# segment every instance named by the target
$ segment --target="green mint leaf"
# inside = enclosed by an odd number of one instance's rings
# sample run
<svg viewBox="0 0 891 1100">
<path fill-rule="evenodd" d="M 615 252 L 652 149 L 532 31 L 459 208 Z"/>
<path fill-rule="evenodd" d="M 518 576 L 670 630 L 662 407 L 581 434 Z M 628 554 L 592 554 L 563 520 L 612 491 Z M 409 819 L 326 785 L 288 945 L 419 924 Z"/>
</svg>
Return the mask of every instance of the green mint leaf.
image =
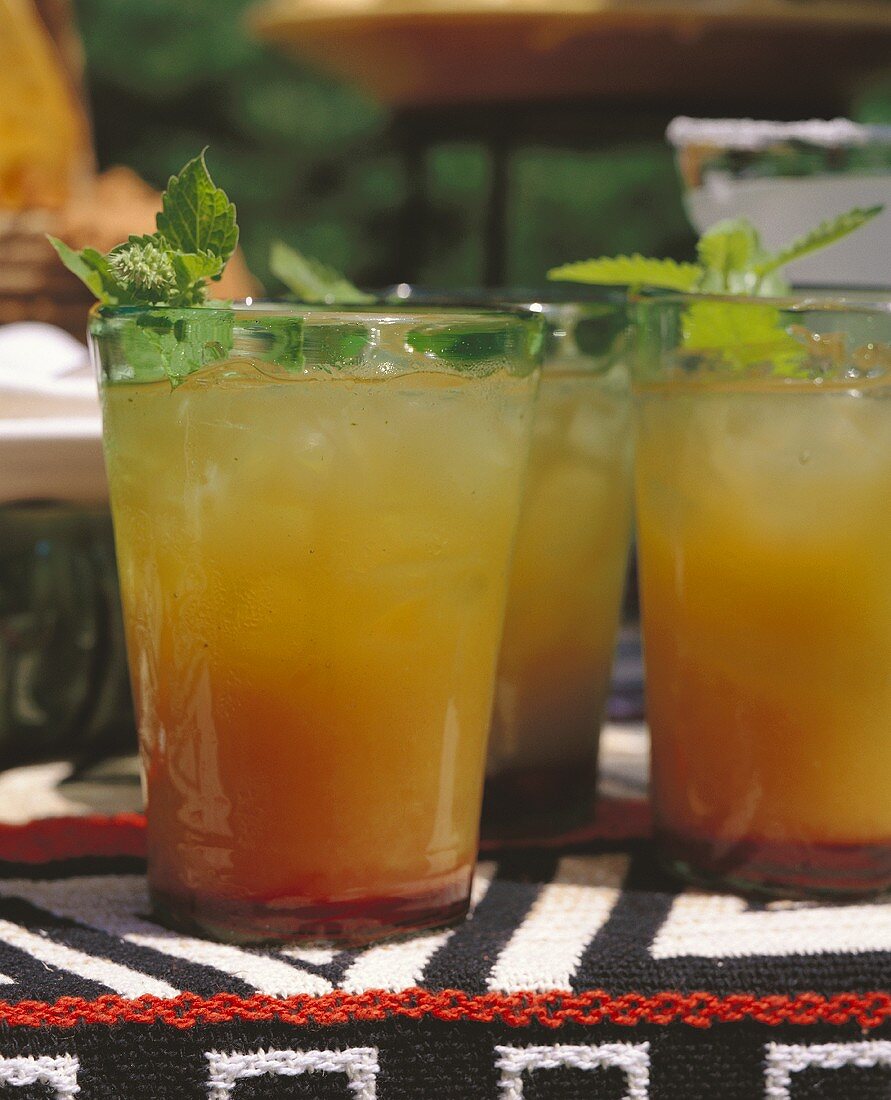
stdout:
<svg viewBox="0 0 891 1100">
<path fill-rule="evenodd" d="M 700 238 L 697 248 L 699 264 L 679 264 L 637 256 L 599 259 L 565 265 L 548 272 L 548 278 L 599 284 L 620 284 L 724 295 L 747 295 L 766 298 L 784 295 L 790 290 L 781 273 L 783 267 L 800 257 L 831 244 L 863 225 L 883 210 L 882 205 L 868 208 L 856 208 L 824 223 L 772 256 L 763 249 L 757 229 L 745 218 L 725 220 L 714 225 Z M 700 352 L 719 359 L 734 371 L 765 364 L 776 376 L 801 376 L 806 355 L 804 346 L 783 328 L 781 310 L 770 304 L 705 301 L 692 303 L 683 314 L 682 346 L 690 353 Z"/>
<path fill-rule="evenodd" d="M 438 325 L 422 325 L 411 330 L 406 336 L 406 344 L 415 352 L 451 361 L 457 364 L 468 363 L 476 365 L 488 361 L 498 362 L 507 353 L 510 337 L 503 324 L 482 322 L 473 323 L 456 323 L 448 326 Z"/>
<path fill-rule="evenodd" d="M 806 357 L 806 348 L 784 329 L 780 310 L 771 304 L 700 301 L 691 304 L 684 313 L 682 341 L 686 353 L 702 352 L 714 356 L 717 352 L 731 370 L 741 370 L 764 363 L 773 373 L 794 376 Z"/>
<path fill-rule="evenodd" d="M 176 304 L 184 306 L 197 305 L 204 301 L 205 293 L 205 280 L 218 278 L 224 266 L 221 258 L 211 253 L 183 253 L 169 252 L 179 298 Z"/>
<path fill-rule="evenodd" d="M 363 292 L 336 270 L 280 241 L 275 241 L 272 246 L 270 254 L 270 267 L 273 274 L 294 294 L 302 301 L 313 304 L 366 304 L 375 301 L 374 296 Z"/>
<path fill-rule="evenodd" d="M 48 236 L 49 241 L 56 251 L 65 267 L 81 280 L 102 304 L 126 304 L 132 300 L 119 283 L 111 270 L 108 259 L 96 250 L 91 248 L 86 248 L 79 251 L 73 249 L 62 241 L 52 236 Z"/>
<path fill-rule="evenodd" d="M 714 293 L 757 293 L 759 278 L 756 272 L 756 266 L 765 256 L 757 230 L 746 218 L 724 220 L 711 227 L 699 240 L 696 250 L 704 273 L 696 288 L 700 291 Z"/>
<path fill-rule="evenodd" d="M 235 206 L 230 202 L 224 191 L 214 184 L 208 172 L 203 152 L 187 164 L 178 175 L 171 177 L 162 199 L 162 212 L 158 214 L 156 221 L 158 232 L 166 241 L 171 249 L 183 253 L 194 254 L 209 253 L 219 257 L 221 264 L 225 264 L 236 248 L 238 237 Z"/>
<path fill-rule="evenodd" d="M 135 316 L 133 323 L 125 326 L 122 337 L 124 359 L 137 379 L 149 381 L 165 376 L 175 388 L 190 375 L 210 364 L 227 359 L 232 348 L 234 316 L 231 311 L 210 309 L 195 313 L 165 309 L 163 313 L 149 313 Z"/>
<path fill-rule="evenodd" d="M 213 278 L 221 272 L 223 264 L 220 257 L 211 253 L 171 253 L 171 258 L 175 269 L 181 273 L 181 278 L 190 284 L 202 279 Z"/>
<path fill-rule="evenodd" d="M 765 257 L 755 268 L 759 279 L 814 251 L 827 246 L 846 236 L 871 220 L 884 210 L 883 204 L 866 208 L 853 208 L 833 219 L 826 220 L 813 230 L 794 241 L 775 255 Z"/>
<path fill-rule="evenodd" d="M 240 330 L 249 334 L 251 344 L 260 349 L 256 359 L 259 370 L 263 371 L 262 363 L 268 363 L 290 372 L 301 372 L 305 366 L 307 358 L 304 345 L 304 320 L 299 317 L 278 317 L 256 318 L 246 315 L 239 323 Z"/>
<path fill-rule="evenodd" d="M 638 254 L 613 258 L 605 257 L 571 263 L 551 269 L 547 274 L 547 279 L 577 282 L 598 285 L 613 285 L 634 287 L 649 286 L 680 291 L 689 291 L 696 288 L 702 275 L 702 270 L 698 265 L 644 257 Z"/>
</svg>

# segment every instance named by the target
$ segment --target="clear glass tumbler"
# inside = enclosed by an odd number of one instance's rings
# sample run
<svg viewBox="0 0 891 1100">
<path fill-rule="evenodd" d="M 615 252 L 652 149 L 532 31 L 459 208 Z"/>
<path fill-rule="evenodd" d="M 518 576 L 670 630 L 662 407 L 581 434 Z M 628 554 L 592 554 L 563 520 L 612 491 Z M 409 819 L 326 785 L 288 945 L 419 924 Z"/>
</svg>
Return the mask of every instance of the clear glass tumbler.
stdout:
<svg viewBox="0 0 891 1100">
<path fill-rule="evenodd" d="M 654 808 L 663 856 L 672 869 L 689 880 L 744 889 L 810 895 L 863 894 L 891 887 L 891 569 L 891 299 L 819 296 L 775 300 L 656 294 L 637 305 L 637 515 L 648 716 L 652 737 Z"/>
<path fill-rule="evenodd" d="M 591 810 L 595 793 L 599 733 L 608 691 L 628 557 L 631 522 L 632 442 L 630 381 L 627 354 L 627 305 L 625 292 L 604 290 L 592 301 L 570 303 L 545 300 L 531 303 L 545 319 L 545 355 L 498 668 L 484 803 L 484 829 L 494 833 L 552 831 L 581 822 Z"/>
<path fill-rule="evenodd" d="M 98 310 L 91 323 L 91 344 L 101 375 L 106 456 L 147 799 L 150 891 L 157 914 L 168 923 L 235 941 L 321 938 L 350 943 L 452 921 L 465 913 L 475 856 L 494 674 L 537 382 L 540 330 L 531 318 L 507 314 L 377 307 L 364 312 L 247 305 L 230 308 Z"/>
</svg>

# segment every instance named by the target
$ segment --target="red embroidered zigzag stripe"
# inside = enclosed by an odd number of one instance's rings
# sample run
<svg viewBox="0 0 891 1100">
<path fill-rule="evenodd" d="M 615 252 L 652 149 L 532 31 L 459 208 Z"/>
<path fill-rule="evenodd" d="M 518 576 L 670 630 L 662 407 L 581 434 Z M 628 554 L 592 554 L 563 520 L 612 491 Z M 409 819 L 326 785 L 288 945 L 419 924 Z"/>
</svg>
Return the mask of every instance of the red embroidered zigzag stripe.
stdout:
<svg viewBox="0 0 891 1100">
<path fill-rule="evenodd" d="M 96 815 L 39 819 L 22 825 L 0 824 L 0 861 L 36 863 L 90 856 L 145 856 L 145 817 L 141 814 L 119 814 L 111 816 Z M 585 844 L 591 841 L 633 839 L 647 835 L 650 827 L 649 807 L 644 801 L 630 800 L 601 800 L 595 821 L 570 833 L 544 839 L 519 838 L 503 841 L 483 841 L 481 851 L 486 855 L 509 848 L 542 848 L 555 849 Z"/>
<path fill-rule="evenodd" d="M 52 859 L 76 859 L 81 856 L 145 856 L 145 817 L 141 814 L 92 814 L 85 817 L 44 817 L 24 825 L 0 825 L 0 860 L 8 860 L 17 864 L 42 864 Z"/>
<path fill-rule="evenodd" d="M 22 825 L 0 824 L 0 860 L 24 863 L 36 863 L 89 856 L 111 857 L 116 856 L 145 856 L 145 817 L 140 814 L 119 814 L 114 816 L 96 815 L 39 819 Z"/>
<path fill-rule="evenodd" d="M 704 992 L 685 994 L 667 991 L 650 997 L 632 993 L 614 997 L 600 990 L 580 994 L 558 993 L 485 994 L 475 997 L 454 989 L 435 993 L 416 988 L 397 993 L 374 991 L 358 994 L 335 992 L 317 997 L 305 995 L 282 999 L 260 994 L 247 998 L 225 993 L 206 998 L 185 992 L 172 1000 L 146 996 L 131 1001 L 111 994 L 90 1001 L 79 998 L 61 998 L 54 1003 L 25 1001 L 15 1004 L 0 1002 L 0 1023 L 20 1027 L 71 1027 L 77 1024 L 115 1025 L 123 1023 L 164 1024 L 184 1030 L 202 1023 L 223 1023 L 235 1020 L 260 1021 L 276 1020 L 295 1026 L 328 1026 L 357 1021 L 376 1021 L 395 1016 L 413 1019 L 433 1018 L 450 1022 L 502 1023 L 516 1028 L 535 1023 L 556 1029 L 565 1024 L 595 1025 L 606 1022 L 625 1026 L 682 1024 L 700 1028 L 749 1020 L 768 1025 L 857 1024 L 863 1029 L 874 1028 L 891 1018 L 891 994 L 885 992 L 843 993 L 828 997 L 815 993 L 755 997 L 744 993 L 720 997 Z"/>
</svg>

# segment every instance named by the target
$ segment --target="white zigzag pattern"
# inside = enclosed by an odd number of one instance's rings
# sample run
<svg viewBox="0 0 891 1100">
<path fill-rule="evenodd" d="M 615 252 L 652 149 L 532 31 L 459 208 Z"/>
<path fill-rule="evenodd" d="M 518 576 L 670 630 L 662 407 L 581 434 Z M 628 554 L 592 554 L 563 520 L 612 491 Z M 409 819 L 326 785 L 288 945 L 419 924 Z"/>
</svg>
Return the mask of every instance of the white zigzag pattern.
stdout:
<svg viewBox="0 0 891 1100">
<path fill-rule="evenodd" d="M 342 988 L 350 992 L 360 992 L 371 989 L 384 989 L 395 992 L 421 984 L 424 971 L 435 953 L 454 935 L 454 929 L 411 937 L 405 940 L 378 945 L 361 952 L 344 977 Z M 477 867 L 472 890 L 470 916 L 487 892 L 495 871 L 494 863 L 481 863 Z"/>
<path fill-rule="evenodd" d="M 0 1085 L 19 1087 L 40 1083 L 49 1085 L 54 1091 L 54 1100 L 70 1100 L 80 1092 L 78 1081 L 79 1062 L 77 1057 L 69 1055 L 45 1056 L 0 1057 Z"/>
<path fill-rule="evenodd" d="M 520 1047 L 510 1046 L 496 1046 L 497 1059 L 496 1064 L 501 1071 L 499 1086 L 502 1100 L 524 1100 L 523 1075 L 530 1072 L 569 1068 L 589 1072 L 604 1068 L 619 1068 L 625 1074 L 627 1089 L 624 1100 L 649 1100 L 649 1042 L 639 1043 L 607 1043 L 596 1045 L 575 1045 L 563 1044 Z"/>
<path fill-rule="evenodd" d="M 43 964 L 73 973 L 104 986 L 123 996 L 136 997 L 147 994 L 163 997 L 173 997 L 180 991 L 166 982 L 143 974 L 139 971 L 84 952 L 47 937 L 36 934 L 7 920 L 0 920 L 0 940 L 27 953 Z"/>
<path fill-rule="evenodd" d="M 230 1100 L 238 1081 L 265 1075 L 296 1076 L 305 1073 L 345 1073 L 350 1091 L 354 1092 L 355 1100 L 376 1100 L 376 1083 L 379 1067 L 376 1047 L 354 1047 L 341 1050 L 309 1050 L 273 1049 L 226 1053 L 211 1050 L 205 1054 L 210 1069 L 207 1087 L 208 1100 Z"/>
<path fill-rule="evenodd" d="M 690 889 L 677 897 L 667 918 L 652 943 L 651 954 L 658 959 L 686 956 L 729 958 L 757 955 L 783 956 L 828 953 L 855 953 L 873 951 L 891 951 L 891 902 L 858 903 L 828 907 L 806 902 L 771 902 L 763 910 L 750 911 L 744 899 L 730 895 L 712 895 Z"/>
<path fill-rule="evenodd" d="M 569 857 L 561 859 L 554 880 L 543 887 L 528 915 L 515 931 L 493 966 L 488 983 L 492 991 L 514 992 L 525 990 L 568 989 L 587 945 L 607 921 L 620 895 L 630 859 L 625 855 L 610 855 L 599 858 Z"/>
<path fill-rule="evenodd" d="M 316 966 L 335 963 L 339 952 L 325 946 L 268 951 L 242 948 L 173 933 L 149 920 L 145 878 L 140 875 L 105 875 L 44 880 L 0 879 L 0 897 L 21 899 L 39 908 L 120 941 L 234 977 L 256 990 L 276 996 L 321 995 L 339 986 L 349 992 L 380 988 L 395 992 L 423 983 L 432 960 L 454 935 L 454 930 L 434 932 L 371 947 L 353 957 L 341 980 L 313 972 Z M 648 950 L 655 960 L 689 956 L 718 960 L 760 955 L 782 957 L 812 953 L 891 951 L 891 904 L 887 901 L 823 907 L 799 903 L 774 903 L 752 912 L 741 898 L 688 891 L 678 896 Z M 497 955 L 478 959 L 490 991 L 573 989 L 580 964 L 590 943 L 607 922 L 620 898 L 629 858 L 623 853 L 597 856 L 572 856 L 561 859 L 553 881 L 540 887 L 533 904 Z M 9 919 L 0 919 L 0 952 L 5 942 L 47 966 L 73 973 L 131 998 L 146 994 L 172 998 L 180 989 L 142 969 L 134 952 L 109 957 L 66 942 L 64 931 L 42 935 Z M 478 904 L 492 885 L 497 865 L 482 863 L 473 887 L 473 905 Z M 0 971 L 0 988 L 15 981 Z M 486 931 L 485 919 L 476 914 L 471 931 L 481 919 L 480 930 Z"/>
<path fill-rule="evenodd" d="M 891 1068 L 891 1040 L 874 1040 L 868 1041 L 828 1043 L 811 1045 L 770 1043 L 765 1046 L 765 1100 L 790 1100 L 792 1074 L 813 1067 L 829 1070 L 836 1070 L 848 1066 L 856 1066 L 862 1068 Z"/>
<path fill-rule="evenodd" d="M 260 991 L 277 996 L 327 993 L 334 987 L 327 980 L 274 957 L 171 932 L 141 916 L 149 907 L 144 875 L 88 876 L 57 880 L 0 880 L 0 895 L 22 898 L 51 913 L 99 930 L 126 942 L 194 963 L 208 966 L 240 979 Z M 24 949 L 47 962 L 108 986 L 125 995 L 134 997 L 146 993 L 172 997 L 179 991 L 136 970 L 77 952 L 46 939 L 34 937 Z M 0 921 L 0 941 L 13 942 L 22 930 L 12 925 L 12 932 Z"/>
</svg>

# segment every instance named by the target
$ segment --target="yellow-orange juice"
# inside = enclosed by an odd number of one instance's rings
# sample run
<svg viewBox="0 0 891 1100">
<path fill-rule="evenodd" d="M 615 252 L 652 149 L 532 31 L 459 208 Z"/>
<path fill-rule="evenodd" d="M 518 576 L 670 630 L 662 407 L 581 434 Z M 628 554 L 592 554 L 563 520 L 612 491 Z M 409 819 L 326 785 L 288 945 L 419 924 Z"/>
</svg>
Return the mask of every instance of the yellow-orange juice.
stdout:
<svg viewBox="0 0 891 1100">
<path fill-rule="evenodd" d="M 658 825 L 668 858 L 682 872 L 752 886 L 834 891 L 870 889 L 891 885 L 891 568 L 891 387 L 885 377 L 855 379 L 692 378 L 642 384 L 638 397 L 637 503 L 648 713 L 653 742 L 653 792 Z"/>
<path fill-rule="evenodd" d="M 629 379 L 622 362 L 599 373 L 592 358 L 546 359 L 536 412 L 499 664 L 486 784 L 486 819 L 501 827 L 566 823 L 583 814 L 593 798 L 599 727 L 609 683 L 629 542 L 631 483 L 631 437 Z"/>
<path fill-rule="evenodd" d="M 455 365 L 406 346 L 408 323 L 374 324 L 354 367 L 283 372 L 251 358 L 236 358 L 199 370 L 173 389 L 167 381 L 105 385 L 105 437 L 129 650 L 148 800 L 150 885 L 162 913 L 230 938 L 325 935 L 349 940 L 439 922 L 463 912 L 474 860 L 493 679 L 536 377 L 505 362 Z"/>
</svg>

